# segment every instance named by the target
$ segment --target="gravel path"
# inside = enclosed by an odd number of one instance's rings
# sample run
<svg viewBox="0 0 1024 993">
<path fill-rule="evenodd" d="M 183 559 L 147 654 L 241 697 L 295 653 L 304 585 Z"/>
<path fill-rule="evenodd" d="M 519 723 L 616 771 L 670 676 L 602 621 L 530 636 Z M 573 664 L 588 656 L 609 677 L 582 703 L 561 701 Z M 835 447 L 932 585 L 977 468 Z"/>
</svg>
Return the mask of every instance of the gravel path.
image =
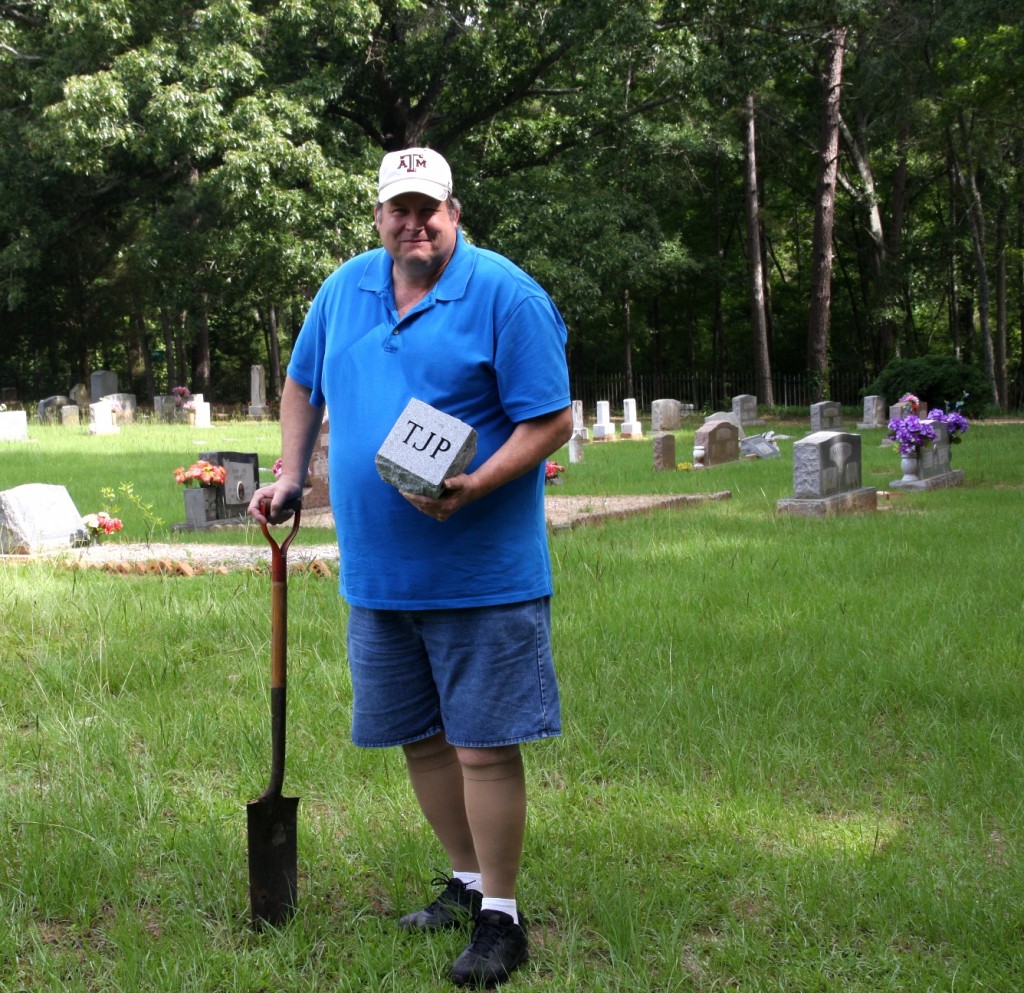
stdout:
<svg viewBox="0 0 1024 993">
<path fill-rule="evenodd" d="M 100 568 L 126 573 L 191 575 L 209 571 L 225 572 L 241 568 L 263 569 L 269 565 L 270 549 L 258 531 L 253 531 L 253 543 L 244 545 L 178 542 L 158 543 L 101 542 L 85 548 L 49 553 L 46 557 L 70 568 Z M 546 495 L 545 506 L 548 526 L 555 531 L 658 509 L 683 507 L 730 497 L 728 490 L 716 493 L 693 495 L 578 497 Z M 327 576 L 336 570 L 339 555 L 337 544 L 307 544 L 303 542 L 301 529 L 288 552 L 288 562 L 291 569 L 310 570 Z M 304 526 L 333 527 L 333 518 L 329 513 L 307 514 L 301 519 Z M 24 556 L 0 556 L 0 562 L 26 561 Z M 283 527 L 271 532 L 282 541 L 289 531 Z"/>
</svg>

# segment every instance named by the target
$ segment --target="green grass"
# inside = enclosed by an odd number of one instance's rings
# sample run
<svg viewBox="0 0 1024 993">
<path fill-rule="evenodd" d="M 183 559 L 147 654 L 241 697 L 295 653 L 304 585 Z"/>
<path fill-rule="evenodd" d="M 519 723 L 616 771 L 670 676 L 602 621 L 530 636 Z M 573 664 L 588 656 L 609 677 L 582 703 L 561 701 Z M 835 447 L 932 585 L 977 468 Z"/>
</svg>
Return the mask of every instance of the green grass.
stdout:
<svg viewBox="0 0 1024 993">
<path fill-rule="evenodd" d="M 546 991 L 1015 991 L 1023 985 L 1024 795 L 1024 601 L 1021 590 L 1024 425 L 976 424 L 953 453 L 967 483 L 953 490 L 893 494 L 880 512 L 820 520 L 776 516 L 775 501 L 793 490 L 789 441 L 781 458 L 679 473 L 653 473 L 649 441 L 587 446 L 584 462 L 568 467 L 559 494 L 732 491 L 732 499 L 553 533 L 555 643 L 563 695 L 565 736 L 527 748 L 531 817 L 520 897 L 533 925 L 533 961 L 507 988 Z M 396 933 L 394 917 L 423 901 L 432 868 L 446 866 L 419 817 L 398 753 L 355 750 L 347 741 L 350 702 L 341 605 L 333 583 L 300 573 L 289 582 L 289 792 L 300 795 L 300 913 L 282 932 L 254 935 L 247 925 L 245 803 L 263 789 L 268 771 L 268 577 L 245 572 L 184 578 L 135 577 L 0 564 L 0 782 L 0 990 L 6 991 L 361 991 L 441 992 L 461 935 L 416 939 Z M 122 452 L 115 480 L 132 480 L 147 501 L 189 450 Z M 896 455 L 864 434 L 864 480 L 884 488 L 899 475 Z M 109 485 L 109 463 L 100 452 L 61 452 L 79 485 Z M 237 450 L 276 453 L 248 424 Z M 52 434 L 39 437 L 37 470 L 53 464 Z M 688 458 L 692 434 L 681 432 L 678 459 Z M 10 451 L 2 451 L 5 486 L 12 485 Z M 800 425 L 774 427 L 799 438 Z"/>
</svg>

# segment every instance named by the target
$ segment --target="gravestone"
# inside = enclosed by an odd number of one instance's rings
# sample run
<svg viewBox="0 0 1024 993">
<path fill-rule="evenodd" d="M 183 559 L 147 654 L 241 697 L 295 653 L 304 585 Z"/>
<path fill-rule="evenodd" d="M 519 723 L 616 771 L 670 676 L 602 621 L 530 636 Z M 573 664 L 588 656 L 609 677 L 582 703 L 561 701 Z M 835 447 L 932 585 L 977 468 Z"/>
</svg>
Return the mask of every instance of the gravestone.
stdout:
<svg viewBox="0 0 1024 993">
<path fill-rule="evenodd" d="M 684 417 L 693 416 L 696 412 L 695 405 L 690 403 L 680 403 L 680 409 L 681 415 Z"/>
<path fill-rule="evenodd" d="M 173 422 L 178 419 L 178 412 L 177 397 L 172 394 L 168 395 L 155 395 L 153 398 L 154 418 L 159 421 L 169 422 Z"/>
<path fill-rule="evenodd" d="M 83 383 L 77 383 L 72 388 L 69 394 L 72 403 L 82 408 L 86 408 L 92 401 L 92 397 L 89 388 Z"/>
<path fill-rule="evenodd" d="M 307 486 L 303 492 L 303 509 L 319 510 L 330 508 L 329 485 L 329 442 L 330 430 L 329 413 L 325 410 L 319 434 L 311 456 L 307 479 Z"/>
<path fill-rule="evenodd" d="M 217 519 L 229 519 L 245 516 L 250 501 L 255 491 L 259 487 L 258 476 L 258 454 L 249 453 L 214 451 L 199 453 L 198 458 L 224 468 L 226 473 L 225 483 L 220 487 L 200 487 L 199 489 L 221 490 L 221 495 L 216 509 Z"/>
<path fill-rule="evenodd" d="M 598 401 L 596 405 L 597 419 L 593 429 L 593 440 L 596 442 L 610 440 L 614 441 L 616 437 L 616 427 L 611 421 L 609 401 Z"/>
<path fill-rule="evenodd" d="M 109 401 L 101 400 L 89 405 L 90 416 L 89 435 L 105 435 L 119 433 L 120 429 L 113 423 L 113 408 Z"/>
<path fill-rule="evenodd" d="M 27 412 L 23 411 L 0 411 L 0 442 L 11 441 L 28 441 Z"/>
<path fill-rule="evenodd" d="M 652 402 L 651 415 L 651 429 L 653 433 L 680 430 L 682 421 L 682 405 L 679 401 L 672 399 L 659 399 Z"/>
<path fill-rule="evenodd" d="M 730 421 L 720 420 L 707 422 L 694 433 L 694 464 L 708 467 L 739 460 L 739 429 Z"/>
<path fill-rule="evenodd" d="M 653 467 L 655 471 L 673 470 L 677 469 L 676 454 L 676 443 L 675 434 L 668 432 L 662 432 L 655 435 L 653 439 Z"/>
<path fill-rule="evenodd" d="M 589 431 L 585 424 L 583 401 L 572 401 L 572 435 L 580 437 L 583 442 L 588 441 L 590 436 Z"/>
<path fill-rule="evenodd" d="M 638 439 L 642 438 L 642 426 L 640 422 L 637 418 L 636 399 L 624 399 L 624 417 L 621 429 L 621 438 Z"/>
<path fill-rule="evenodd" d="M 39 401 L 37 408 L 37 418 L 40 423 L 57 423 L 60 418 L 60 409 L 70 403 L 68 396 L 54 395 Z"/>
<path fill-rule="evenodd" d="M 765 422 L 757 417 L 757 397 L 752 395 L 737 395 L 732 398 L 732 412 L 739 421 L 740 426 L 761 425 Z"/>
<path fill-rule="evenodd" d="M 115 393 L 100 398 L 110 403 L 115 414 L 116 423 L 122 425 L 134 423 L 137 407 L 135 394 Z"/>
<path fill-rule="evenodd" d="M 381 479 L 402 491 L 437 498 L 444 492 L 444 480 L 462 472 L 476 453 L 477 433 L 471 426 L 417 399 L 411 399 L 376 453 L 375 463 Z"/>
<path fill-rule="evenodd" d="M 256 419 L 262 419 L 267 413 L 265 374 L 264 368 L 261 364 L 251 365 L 250 378 L 250 404 L 248 410 L 249 417 Z"/>
<path fill-rule="evenodd" d="M 79 427 L 81 423 L 81 417 L 80 408 L 75 404 L 69 404 L 60 408 L 61 422 L 64 427 Z"/>
<path fill-rule="evenodd" d="M 803 516 L 824 516 L 828 514 L 877 509 L 877 494 L 874 487 L 862 487 L 861 437 L 856 434 L 831 431 L 818 431 L 794 443 L 794 498 L 777 501 L 777 512 Z"/>
<path fill-rule="evenodd" d="M 921 448 L 919 453 L 917 477 L 913 479 L 904 478 L 890 482 L 890 488 L 913 490 L 932 489 L 962 485 L 964 475 L 963 470 L 952 470 L 949 433 L 947 425 L 939 421 L 927 421 L 935 431 L 935 439 Z"/>
<path fill-rule="evenodd" d="M 569 464 L 578 464 L 584 460 L 584 454 L 585 438 L 580 434 L 574 433 L 570 438 L 568 444 Z"/>
<path fill-rule="evenodd" d="M 196 428 L 207 429 L 211 427 L 211 406 L 210 402 L 206 401 L 203 394 L 197 394 L 190 398 L 193 405 L 192 409 L 193 415 L 192 422 Z"/>
<path fill-rule="evenodd" d="M 812 432 L 827 431 L 839 431 L 842 427 L 842 407 L 837 401 L 821 401 L 810 406 L 810 423 Z"/>
<path fill-rule="evenodd" d="M 746 435 L 742 425 L 737 415 L 732 412 L 716 412 L 706 416 L 704 422 L 706 424 L 718 421 L 725 421 L 732 424 L 737 427 L 738 438 L 743 439 Z"/>
<path fill-rule="evenodd" d="M 91 373 L 90 384 L 90 401 L 94 403 L 100 400 L 105 396 L 118 392 L 118 378 L 115 372 L 104 370 L 98 370 Z"/>
<path fill-rule="evenodd" d="M 55 550 L 69 549 L 89 539 L 81 517 L 65 486 L 29 482 L 0 493 L 0 553 L 26 555 Z"/>
<path fill-rule="evenodd" d="M 739 442 L 741 454 L 749 459 L 762 458 L 776 458 L 781 457 L 781 452 L 775 440 L 773 431 L 762 434 L 740 438 Z"/>
<path fill-rule="evenodd" d="M 865 430 L 876 428 L 886 428 L 888 422 L 884 397 L 877 395 L 864 396 L 862 422 L 857 425 L 858 429 Z"/>
</svg>

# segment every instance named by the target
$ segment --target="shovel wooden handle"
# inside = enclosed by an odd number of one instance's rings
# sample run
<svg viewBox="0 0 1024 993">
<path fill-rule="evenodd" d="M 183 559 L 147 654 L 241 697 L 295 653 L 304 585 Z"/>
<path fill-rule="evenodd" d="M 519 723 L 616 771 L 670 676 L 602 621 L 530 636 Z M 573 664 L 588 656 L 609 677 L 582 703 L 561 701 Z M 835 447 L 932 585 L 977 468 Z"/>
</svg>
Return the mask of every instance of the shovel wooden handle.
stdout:
<svg viewBox="0 0 1024 993">
<path fill-rule="evenodd" d="M 273 538 L 266 523 L 260 526 L 271 548 L 271 741 L 272 749 L 270 782 L 261 799 L 280 796 L 284 777 L 286 729 L 287 646 L 287 551 L 299 527 L 301 507 L 297 505 L 291 530 L 283 542 L 279 543 Z M 260 506 L 265 517 L 269 511 L 269 503 L 264 500 Z"/>
</svg>

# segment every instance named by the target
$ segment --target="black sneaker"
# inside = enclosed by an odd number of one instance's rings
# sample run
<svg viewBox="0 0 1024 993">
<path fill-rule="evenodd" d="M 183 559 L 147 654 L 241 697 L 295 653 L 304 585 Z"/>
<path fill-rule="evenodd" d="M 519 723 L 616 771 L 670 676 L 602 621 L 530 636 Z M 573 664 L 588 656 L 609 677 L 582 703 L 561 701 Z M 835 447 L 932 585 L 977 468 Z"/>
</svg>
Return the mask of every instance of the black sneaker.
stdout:
<svg viewBox="0 0 1024 993">
<path fill-rule="evenodd" d="M 435 900 L 422 910 L 411 913 L 401 917 L 398 923 L 399 928 L 412 931 L 430 931 L 455 928 L 474 921 L 479 913 L 483 895 L 478 891 L 470 889 L 459 879 L 441 876 L 432 880 L 432 885 L 444 886 L 444 889 Z"/>
<path fill-rule="evenodd" d="M 492 986 L 506 980 L 514 970 L 528 959 L 528 943 L 525 918 L 520 917 L 519 924 L 508 914 L 494 910 L 483 910 L 478 915 L 471 942 L 454 962 L 451 972 L 452 981 L 458 986 Z"/>
</svg>

